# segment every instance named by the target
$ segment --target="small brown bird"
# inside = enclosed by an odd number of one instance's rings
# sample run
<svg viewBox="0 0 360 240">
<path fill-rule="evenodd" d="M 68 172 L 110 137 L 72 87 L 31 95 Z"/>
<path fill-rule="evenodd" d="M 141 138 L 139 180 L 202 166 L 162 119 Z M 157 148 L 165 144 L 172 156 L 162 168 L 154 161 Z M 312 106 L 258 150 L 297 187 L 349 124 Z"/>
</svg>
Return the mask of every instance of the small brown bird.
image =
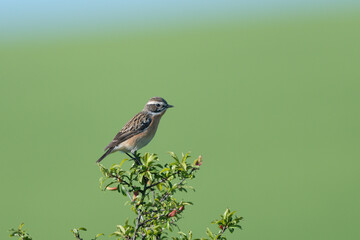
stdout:
<svg viewBox="0 0 360 240">
<path fill-rule="evenodd" d="M 174 107 L 168 104 L 163 98 L 159 97 L 154 97 L 149 99 L 145 106 L 143 110 L 137 114 L 129 121 L 125 125 L 109 144 L 106 147 L 104 151 L 107 151 L 97 161 L 97 163 L 103 160 L 109 154 L 117 151 L 121 151 L 127 154 L 131 158 L 135 160 L 137 164 L 142 165 L 136 154 L 136 151 L 147 145 L 151 141 L 155 134 L 160 120 L 168 108 Z M 129 153 L 133 154 L 135 156 L 131 156 Z"/>
</svg>

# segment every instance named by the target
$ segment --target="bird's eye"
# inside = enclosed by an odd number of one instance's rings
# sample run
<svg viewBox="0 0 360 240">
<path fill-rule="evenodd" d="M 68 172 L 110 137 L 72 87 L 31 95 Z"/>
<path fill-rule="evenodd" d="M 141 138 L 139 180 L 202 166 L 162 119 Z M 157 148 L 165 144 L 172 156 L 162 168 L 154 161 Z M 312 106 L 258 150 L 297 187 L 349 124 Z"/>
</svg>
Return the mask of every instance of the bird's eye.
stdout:
<svg viewBox="0 0 360 240">
<path fill-rule="evenodd" d="M 160 104 L 156 104 L 156 107 L 160 107 L 161 105 Z"/>
</svg>

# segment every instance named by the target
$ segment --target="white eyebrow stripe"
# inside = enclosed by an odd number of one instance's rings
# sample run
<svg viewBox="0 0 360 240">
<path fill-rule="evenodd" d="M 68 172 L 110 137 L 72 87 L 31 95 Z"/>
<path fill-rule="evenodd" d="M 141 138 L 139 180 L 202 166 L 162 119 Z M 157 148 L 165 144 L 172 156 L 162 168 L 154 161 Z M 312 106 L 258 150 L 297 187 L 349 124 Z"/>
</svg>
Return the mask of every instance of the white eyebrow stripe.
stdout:
<svg viewBox="0 0 360 240">
<path fill-rule="evenodd" d="M 164 113 L 162 111 L 160 112 L 149 112 L 150 114 L 154 116 L 154 115 L 158 115 Z"/>
<path fill-rule="evenodd" d="M 163 102 L 155 101 L 149 101 L 151 102 L 147 102 L 147 104 L 163 104 Z"/>
</svg>

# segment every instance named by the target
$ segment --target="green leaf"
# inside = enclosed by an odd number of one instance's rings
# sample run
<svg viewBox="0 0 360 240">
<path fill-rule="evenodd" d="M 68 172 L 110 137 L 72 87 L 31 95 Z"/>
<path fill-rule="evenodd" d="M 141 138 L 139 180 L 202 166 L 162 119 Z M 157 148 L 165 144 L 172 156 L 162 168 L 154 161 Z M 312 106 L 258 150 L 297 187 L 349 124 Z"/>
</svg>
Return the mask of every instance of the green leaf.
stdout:
<svg viewBox="0 0 360 240">
<path fill-rule="evenodd" d="M 100 169 L 100 171 L 101 171 L 103 175 L 108 177 L 109 176 L 109 172 L 108 169 L 106 169 L 103 165 L 99 163 L 98 165 Z"/>
<path fill-rule="evenodd" d="M 185 163 L 187 159 L 187 158 L 191 157 L 189 156 L 190 152 L 187 152 L 184 156 L 182 153 L 182 162 Z"/>
<path fill-rule="evenodd" d="M 138 175 L 138 180 L 139 182 L 143 182 L 143 178 L 145 174 L 146 173 L 142 173 Z"/>
<path fill-rule="evenodd" d="M 227 219 L 230 213 L 230 210 L 228 209 L 226 209 L 222 217 L 223 219 Z"/>
<path fill-rule="evenodd" d="M 121 232 L 117 231 L 114 232 L 109 235 L 112 236 L 120 236 L 123 234 Z"/>
<path fill-rule="evenodd" d="M 18 228 L 20 231 L 24 225 L 24 223 L 21 223 Z"/>
<path fill-rule="evenodd" d="M 179 159 L 178 158 L 174 152 L 168 152 L 173 159 L 177 161 L 176 162 L 180 163 L 179 162 Z"/>
<path fill-rule="evenodd" d="M 150 172 L 146 172 L 148 173 L 146 174 L 148 177 L 151 182 L 153 180 L 152 175 Z"/>
<path fill-rule="evenodd" d="M 181 164 L 184 170 L 186 171 L 187 169 L 187 164 L 184 162 L 181 163 Z"/>
<path fill-rule="evenodd" d="M 193 237 L 192 232 L 193 231 L 189 231 L 189 239 L 187 240 L 192 240 L 192 235 Z"/>
<path fill-rule="evenodd" d="M 124 158 L 126 159 L 123 159 L 121 163 L 119 164 L 119 168 L 121 168 L 121 167 L 124 163 L 125 162 L 129 159 Z"/>
<path fill-rule="evenodd" d="M 214 235 L 213 234 L 209 228 L 207 228 L 206 233 L 211 239 L 214 239 Z"/>
<path fill-rule="evenodd" d="M 170 171 L 170 169 L 169 168 L 165 168 L 159 172 L 160 174 L 166 171 Z"/>
<path fill-rule="evenodd" d="M 102 233 L 100 233 L 96 235 L 95 238 L 96 239 L 101 236 L 105 234 Z"/>
<path fill-rule="evenodd" d="M 125 229 L 122 225 L 117 225 L 117 226 L 124 235 L 126 231 Z"/>
</svg>

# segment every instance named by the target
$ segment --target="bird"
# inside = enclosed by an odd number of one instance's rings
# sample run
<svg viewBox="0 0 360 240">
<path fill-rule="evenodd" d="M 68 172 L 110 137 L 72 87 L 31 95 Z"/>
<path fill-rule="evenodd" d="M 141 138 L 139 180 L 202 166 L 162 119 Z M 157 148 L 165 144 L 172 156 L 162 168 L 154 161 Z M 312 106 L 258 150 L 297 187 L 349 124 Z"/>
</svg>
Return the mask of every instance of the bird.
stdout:
<svg viewBox="0 0 360 240">
<path fill-rule="evenodd" d="M 147 145 L 153 138 L 157 130 L 160 120 L 167 110 L 167 109 L 175 106 L 168 104 L 164 98 L 158 97 L 151 97 L 147 102 L 143 110 L 130 119 L 116 135 L 110 143 L 106 147 L 103 151 L 107 151 L 95 162 L 99 163 L 106 157 L 110 154 L 115 152 L 120 151 L 125 153 L 139 165 L 141 165 L 141 162 L 137 156 L 137 151 Z M 130 153 L 133 155 L 131 157 Z"/>
</svg>

